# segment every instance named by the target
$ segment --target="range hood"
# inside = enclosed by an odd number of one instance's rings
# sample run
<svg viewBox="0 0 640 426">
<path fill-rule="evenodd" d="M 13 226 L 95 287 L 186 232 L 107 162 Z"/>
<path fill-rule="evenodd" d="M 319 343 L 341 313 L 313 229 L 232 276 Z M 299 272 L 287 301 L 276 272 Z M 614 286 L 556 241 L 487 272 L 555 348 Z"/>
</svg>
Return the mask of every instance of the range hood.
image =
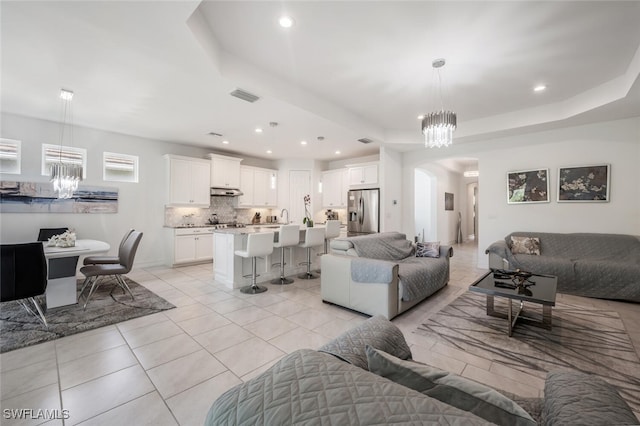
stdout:
<svg viewBox="0 0 640 426">
<path fill-rule="evenodd" d="M 234 197 L 243 195 L 243 194 L 239 189 L 221 188 L 212 187 L 211 190 L 210 195 L 213 196 L 223 196 Z"/>
</svg>

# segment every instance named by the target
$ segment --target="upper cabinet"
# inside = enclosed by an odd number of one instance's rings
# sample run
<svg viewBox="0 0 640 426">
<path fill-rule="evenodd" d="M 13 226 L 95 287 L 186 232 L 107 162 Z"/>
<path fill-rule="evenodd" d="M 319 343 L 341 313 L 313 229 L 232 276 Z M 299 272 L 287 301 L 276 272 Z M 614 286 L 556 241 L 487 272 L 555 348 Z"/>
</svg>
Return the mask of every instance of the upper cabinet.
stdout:
<svg viewBox="0 0 640 426">
<path fill-rule="evenodd" d="M 265 169 L 248 166 L 240 166 L 240 189 L 244 194 L 238 198 L 238 207 L 277 207 L 277 170 Z"/>
<path fill-rule="evenodd" d="M 348 170 L 348 179 L 349 187 L 359 188 L 364 187 L 372 187 L 378 185 L 378 163 L 373 164 L 366 164 L 350 167 Z"/>
<path fill-rule="evenodd" d="M 347 194 L 348 190 L 347 181 L 348 169 L 337 169 L 335 170 L 326 171 L 322 173 L 322 204 L 324 208 L 344 208 L 347 204 Z"/>
<path fill-rule="evenodd" d="M 215 154 L 209 154 L 211 161 L 210 187 L 235 189 L 240 188 L 240 163 L 243 159 L 232 157 L 228 157 Z"/>
<path fill-rule="evenodd" d="M 210 203 L 210 160 L 170 155 L 164 155 L 167 163 L 169 196 L 168 205 L 200 207 L 209 207 Z"/>
</svg>

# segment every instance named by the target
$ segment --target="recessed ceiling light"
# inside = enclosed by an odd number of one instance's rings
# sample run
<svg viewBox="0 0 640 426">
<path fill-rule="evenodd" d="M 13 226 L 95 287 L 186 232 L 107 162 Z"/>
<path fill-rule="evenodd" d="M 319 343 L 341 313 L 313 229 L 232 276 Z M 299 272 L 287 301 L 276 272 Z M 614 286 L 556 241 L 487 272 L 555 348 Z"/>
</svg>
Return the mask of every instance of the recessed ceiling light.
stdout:
<svg viewBox="0 0 640 426">
<path fill-rule="evenodd" d="M 225 144 L 229 144 L 229 141 L 227 140 L 223 140 L 222 143 Z"/>
<path fill-rule="evenodd" d="M 424 115 L 419 115 L 418 114 L 417 119 L 420 120 L 424 119 Z"/>
<path fill-rule="evenodd" d="M 294 21 L 293 18 L 290 17 L 285 15 L 286 16 L 281 16 L 279 19 L 279 25 L 283 28 L 290 28 L 294 25 Z"/>
<path fill-rule="evenodd" d="M 540 84 L 542 85 L 535 86 L 533 90 L 536 92 L 539 92 L 543 91 L 548 87 L 545 85 Z"/>
<path fill-rule="evenodd" d="M 302 145 L 307 145 L 307 141 L 303 140 L 299 143 Z"/>
<path fill-rule="evenodd" d="M 258 133 L 262 133 L 263 131 L 263 129 L 259 127 L 257 127 L 256 129 L 255 127 L 255 132 Z"/>
<path fill-rule="evenodd" d="M 272 151 L 271 150 L 267 150 L 266 153 L 268 154 L 272 154 Z"/>
<path fill-rule="evenodd" d="M 338 150 L 339 151 L 335 151 L 335 154 L 338 155 L 342 153 Z"/>
</svg>

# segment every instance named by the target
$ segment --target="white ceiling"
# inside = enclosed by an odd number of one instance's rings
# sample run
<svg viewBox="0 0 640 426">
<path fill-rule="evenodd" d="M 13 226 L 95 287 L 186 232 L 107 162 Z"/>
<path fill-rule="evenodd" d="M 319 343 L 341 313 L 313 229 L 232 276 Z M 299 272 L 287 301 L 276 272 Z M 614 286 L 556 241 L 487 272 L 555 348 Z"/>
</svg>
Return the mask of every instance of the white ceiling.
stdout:
<svg viewBox="0 0 640 426">
<path fill-rule="evenodd" d="M 400 150 L 423 149 L 417 114 L 439 107 L 435 94 L 436 81 L 430 62 L 444 56 L 448 64 L 441 70 L 445 106 L 458 112 L 456 143 L 475 143 L 488 137 L 603 119 L 640 116 L 640 1 L 471 2 L 401 1 L 190 1 L 18 2 L 1 1 L 1 111 L 52 120 L 59 120 L 59 88 L 74 90 L 74 122 L 79 125 L 265 158 L 309 158 L 329 160 L 373 154 L 383 144 Z M 252 104 L 228 96 L 237 86 L 262 97 Z M 285 30 L 276 24 L 282 12 L 295 18 L 295 27 Z M 543 82 L 549 89 L 537 94 L 531 89 Z M 376 142 L 365 146 L 356 139 L 368 137 Z M 266 130 L 259 136 L 252 130 L 258 125 Z M 208 136 L 210 131 L 221 133 L 223 137 Z"/>
</svg>

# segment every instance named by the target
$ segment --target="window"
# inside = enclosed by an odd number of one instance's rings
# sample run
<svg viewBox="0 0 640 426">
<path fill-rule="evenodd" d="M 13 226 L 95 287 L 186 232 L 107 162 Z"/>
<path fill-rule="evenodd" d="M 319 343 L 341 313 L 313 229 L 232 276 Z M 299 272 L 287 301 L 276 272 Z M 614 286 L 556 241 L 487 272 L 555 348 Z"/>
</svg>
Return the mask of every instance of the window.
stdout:
<svg viewBox="0 0 640 426">
<path fill-rule="evenodd" d="M 138 183 L 138 156 L 134 156 L 123 154 L 104 152 L 103 157 L 103 179 L 106 181 L 131 182 Z"/>
<path fill-rule="evenodd" d="M 75 164 L 82 165 L 83 169 L 83 179 L 86 178 L 86 149 L 77 148 L 73 147 L 47 144 L 42 144 L 42 175 L 46 176 L 50 175 L 50 165 L 54 163 L 61 162 L 67 164 Z"/>
<path fill-rule="evenodd" d="M 0 173 L 21 174 L 21 141 L 9 139 L 0 138 Z"/>
</svg>

